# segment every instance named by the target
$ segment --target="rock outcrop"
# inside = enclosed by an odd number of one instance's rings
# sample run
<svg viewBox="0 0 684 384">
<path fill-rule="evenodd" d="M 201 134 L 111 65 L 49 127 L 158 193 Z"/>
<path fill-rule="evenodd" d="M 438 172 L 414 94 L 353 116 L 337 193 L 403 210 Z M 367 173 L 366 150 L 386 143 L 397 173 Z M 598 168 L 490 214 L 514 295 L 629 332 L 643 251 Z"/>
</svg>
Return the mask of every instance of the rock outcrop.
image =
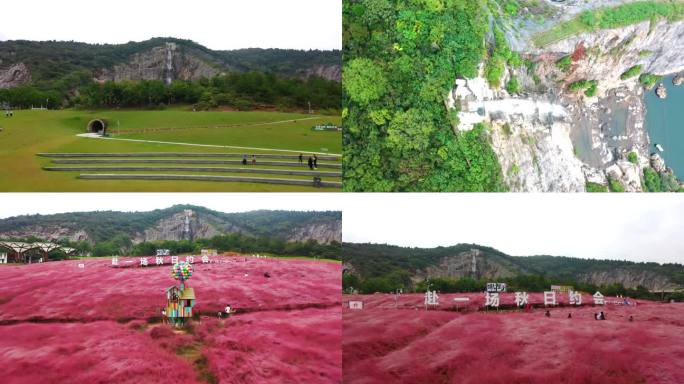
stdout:
<svg viewBox="0 0 684 384">
<path fill-rule="evenodd" d="M 618 283 L 622 284 L 626 288 L 634 289 L 640 286 L 645 287 L 651 291 L 664 291 L 682 288 L 662 278 L 662 276 L 652 272 L 642 270 L 638 271 L 621 269 L 616 269 L 609 271 L 594 272 L 579 276 L 581 281 L 597 285 L 608 285 Z"/>
<path fill-rule="evenodd" d="M 496 260 L 489 257 L 482 251 L 478 249 L 473 249 L 469 251 L 459 253 L 455 255 L 442 258 L 438 263 L 431 265 L 424 270 L 417 272 L 411 279 L 416 282 L 432 278 L 449 278 L 456 279 L 466 277 L 477 279 L 491 279 L 516 276 L 522 269 L 500 260 Z"/>
<path fill-rule="evenodd" d="M 31 77 L 30 72 L 27 66 L 23 63 L 18 63 L 4 68 L 0 67 L 0 89 L 12 88 L 26 84 L 31 81 Z"/>
<path fill-rule="evenodd" d="M 599 79 L 599 90 L 604 90 L 617 88 L 625 82 L 619 77 L 629 69 L 637 65 L 641 65 L 643 73 L 662 75 L 680 72 L 684 70 L 684 56 L 680 55 L 684 47 L 684 22 L 677 22 L 671 23 L 666 20 L 662 20 L 652 24 L 650 21 L 622 28 L 596 31 L 579 35 L 556 43 L 542 49 L 534 49 L 530 53 L 541 55 L 557 54 L 561 56 L 573 53 L 580 44 L 586 47 L 586 58 L 575 62 L 570 76 L 566 78 L 567 82 L 584 79 Z M 635 78 L 628 81 L 636 81 Z"/>
<path fill-rule="evenodd" d="M 163 46 L 156 47 L 147 52 L 132 55 L 126 63 L 117 65 L 109 69 L 102 69 L 96 76 L 95 80 L 100 82 L 113 81 L 160 80 L 170 83 L 174 80 L 196 80 L 213 77 L 221 73 L 218 69 L 197 57 L 183 50 L 174 43 L 167 43 Z"/>
<path fill-rule="evenodd" d="M 313 76 L 317 76 L 329 80 L 334 81 L 341 82 L 342 78 L 342 69 L 341 65 L 317 65 L 306 69 L 302 71 L 303 77 L 307 78 Z"/>
<path fill-rule="evenodd" d="M 34 225 L 15 230 L 8 231 L 0 234 L 0 238 L 27 238 L 34 237 L 48 241 L 57 241 L 63 239 L 67 239 L 71 241 L 91 241 L 91 238 L 86 230 L 78 228 L 75 224 L 69 223 L 64 224 L 42 225 Z"/>
<path fill-rule="evenodd" d="M 246 232 L 236 227 L 223 228 L 217 223 L 216 218 L 203 214 L 199 214 L 192 210 L 185 210 L 170 217 L 159 220 L 153 227 L 147 229 L 142 233 L 137 235 L 134 239 L 134 243 L 146 241 L 171 240 L 177 241 L 182 240 L 193 240 L 203 238 L 210 238 L 221 234 L 225 232 L 242 233 Z"/>
<path fill-rule="evenodd" d="M 342 243 L 342 221 L 333 221 L 335 222 L 315 223 L 307 224 L 293 229 L 290 233 L 285 236 L 286 240 L 304 242 L 310 239 L 314 239 L 320 243 L 327 244 L 334 242 Z"/>
</svg>

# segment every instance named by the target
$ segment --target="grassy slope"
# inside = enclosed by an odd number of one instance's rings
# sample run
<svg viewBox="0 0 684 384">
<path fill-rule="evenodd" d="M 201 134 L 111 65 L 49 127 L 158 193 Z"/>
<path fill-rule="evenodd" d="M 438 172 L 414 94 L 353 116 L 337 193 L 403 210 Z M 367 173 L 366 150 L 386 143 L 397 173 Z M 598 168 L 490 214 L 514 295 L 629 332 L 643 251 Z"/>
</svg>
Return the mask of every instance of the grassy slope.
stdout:
<svg viewBox="0 0 684 384">
<path fill-rule="evenodd" d="M 75 172 L 45 172 L 39 168 L 50 164 L 50 160 L 34 156 L 40 152 L 132 152 L 141 151 L 230 152 L 226 149 L 159 144 L 126 142 L 79 138 L 75 134 L 84 132 L 87 121 L 95 117 L 103 117 L 121 121 L 121 129 L 165 127 L 193 127 L 211 124 L 232 124 L 238 121 L 273 121 L 299 117 L 303 115 L 261 112 L 247 113 L 210 112 L 198 113 L 178 111 L 114 111 L 88 112 L 68 111 L 17 111 L 12 119 L 0 118 L 0 127 L 5 128 L 0 134 L 0 191 L 219 191 L 328 191 L 333 189 L 317 189 L 306 187 L 259 184 L 185 181 L 93 181 L 75 179 Z M 321 132 L 319 137 L 312 132 L 300 141 L 283 139 L 302 132 L 300 127 L 287 127 L 281 134 L 269 135 L 277 125 L 248 127 L 255 134 L 251 142 L 248 137 L 238 133 L 239 128 L 213 128 L 211 135 L 217 140 L 220 135 L 223 144 L 231 141 L 222 137 L 241 136 L 240 145 L 300 150 L 299 149 L 327 147 L 332 151 L 341 147 L 341 134 L 334 132 Z M 172 131 L 188 135 L 194 130 Z M 289 147 L 297 144 L 306 148 Z M 224 136 L 218 133 L 232 131 Z M 322 117 L 327 121 L 335 118 Z M 301 123 L 311 127 L 311 123 Z M 201 135 L 201 139 L 206 139 L 206 135 Z"/>
<path fill-rule="evenodd" d="M 640 1 L 613 7 L 600 8 L 580 14 L 568 21 L 561 23 L 546 31 L 536 34 L 533 38 L 534 46 L 543 47 L 585 32 L 600 29 L 619 28 L 658 18 L 665 18 L 671 21 L 683 19 L 684 15 L 684 7 L 674 1 Z M 594 25 L 590 25 L 582 20 L 583 16 L 593 15 Z"/>
</svg>

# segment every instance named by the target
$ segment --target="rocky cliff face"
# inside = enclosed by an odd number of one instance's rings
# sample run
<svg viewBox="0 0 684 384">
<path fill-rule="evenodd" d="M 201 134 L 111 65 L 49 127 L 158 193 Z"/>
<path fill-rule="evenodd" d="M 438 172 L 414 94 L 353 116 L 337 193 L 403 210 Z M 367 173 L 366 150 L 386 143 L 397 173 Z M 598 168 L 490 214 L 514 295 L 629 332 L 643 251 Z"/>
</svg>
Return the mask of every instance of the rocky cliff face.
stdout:
<svg viewBox="0 0 684 384">
<path fill-rule="evenodd" d="M 303 77 L 307 78 L 312 76 L 316 76 L 321 77 L 328 80 L 334 81 L 341 82 L 342 76 L 342 69 L 341 65 L 316 65 L 316 66 L 303 70 Z"/>
<path fill-rule="evenodd" d="M 31 79 L 30 71 L 26 65 L 22 63 L 18 63 L 4 68 L 0 65 L 0 89 L 7 88 L 11 88 L 23 85 L 29 83 Z"/>
<path fill-rule="evenodd" d="M 616 270 L 589 273 L 580 277 L 581 281 L 599 285 L 607 285 L 616 283 L 620 283 L 627 288 L 635 289 L 639 286 L 643 286 L 652 291 L 660 291 L 681 288 L 675 284 L 671 283 L 658 274 L 648 271 L 634 271 L 622 269 L 614 269 Z"/>
<path fill-rule="evenodd" d="M 62 239 L 68 239 L 71 241 L 90 241 L 91 239 L 87 232 L 85 230 L 77 228 L 77 226 L 73 224 L 65 224 L 61 225 L 36 225 L 22 228 L 18 230 L 14 230 L 0 233 L 0 237 L 7 238 L 20 238 L 35 237 L 51 241 L 56 241 Z"/>
<path fill-rule="evenodd" d="M 297 241 L 304 242 L 310 239 L 314 239 L 320 243 L 329 244 L 333 242 L 341 243 L 342 239 L 342 221 L 334 221 L 336 222 L 317 223 L 307 224 L 294 229 L 293 231 L 286 236 L 286 240 L 291 241 Z"/>
<path fill-rule="evenodd" d="M 502 262 L 493 260 L 485 255 L 485 253 L 478 249 L 472 249 L 472 250 L 443 258 L 436 264 L 429 266 L 425 270 L 417 272 L 412 278 L 415 281 L 422 281 L 431 278 L 451 278 L 456 279 L 466 277 L 477 279 L 485 278 L 490 279 L 505 277 L 512 277 L 521 271 L 517 268 Z"/>
<path fill-rule="evenodd" d="M 501 81 L 504 85 L 514 74 L 521 85 L 521 92 L 512 96 L 504 90 L 491 90 L 482 77 L 469 80 L 457 80 L 455 88 L 448 97 L 448 108 L 459 102 L 460 129 L 466 129 L 478 122 L 489 122 L 492 146 L 500 162 L 506 183 L 512 191 L 568 192 L 585 191 L 587 182 L 606 185 L 609 179 L 619 181 L 626 191 L 641 192 L 643 168 L 653 166 L 652 147 L 644 125 L 645 115 L 644 90 L 637 77 L 621 81 L 620 76 L 633 66 L 640 65 L 643 73 L 663 75 L 684 71 L 684 56 L 680 54 L 684 46 L 684 23 L 661 20 L 617 29 L 601 30 L 572 37 L 542 48 L 516 45 L 523 57 L 535 64 L 532 72 L 527 67 L 508 68 Z M 588 97 L 582 92 L 568 90 L 568 85 L 579 80 L 598 80 L 596 96 Z M 565 72 L 558 67 L 557 60 L 569 55 L 573 56 L 572 64 Z M 639 156 L 635 165 L 626 160 L 631 151 Z M 655 158 L 661 174 L 672 173 Z"/>
<path fill-rule="evenodd" d="M 96 80 L 101 82 L 110 81 L 159 80 L 170 83 L 174 80 L 198 80 L 202 78 L 210 78 L 218 75 L 220 71 L 195 56 L 183 51 L 174 43 L 167 43 L 163 46 L 156 47 L 145 53 L 133 54 L 127 63 L 114 66 L 110 69 L 102 69 L 96 76 Z"/>
<path fill-rule="evenodd" d="M 218 219 L 210 215 L 198 214 L 192 210 L 186 210 L 167 218 L 160 220 L 151 228 L 147 229 L 142 233 L 136 235 L 133 241 L 137 243 L 145 241 L 170 240 L 193 240 L 201 238 L 210 238 L 221 234 L 225 232 L 235 232 L 247 234 L 242 230 L 234 226 L 220 225 Z"/>
<path fill-rule="evenodd" d="M 652 24 L 648 21 L 628 27 L 587 33 L 558 42 L 542 49 L 535 49 L 530 53 L 539 54 L 553 54 L 560 56 L 574 53 L 579 45 L 585 47 L 587 53 L 585 58 L 575 61 L 570 75 L 566 77 L 565 81 L 570 82 L 583 79 L 599 79 L 599 90 L 606 90 L 618 88 L 627 82 L 620 80 L 620 76 L 633 66 L 641 64 L 643 73 L 663 75 L 684 71 L 684 56 L 680 55 L 684 47 L 684 22 L 669 23 L 666 19 Z M 628 82 L 635 82 L 635 78 Z"/>
</svg>

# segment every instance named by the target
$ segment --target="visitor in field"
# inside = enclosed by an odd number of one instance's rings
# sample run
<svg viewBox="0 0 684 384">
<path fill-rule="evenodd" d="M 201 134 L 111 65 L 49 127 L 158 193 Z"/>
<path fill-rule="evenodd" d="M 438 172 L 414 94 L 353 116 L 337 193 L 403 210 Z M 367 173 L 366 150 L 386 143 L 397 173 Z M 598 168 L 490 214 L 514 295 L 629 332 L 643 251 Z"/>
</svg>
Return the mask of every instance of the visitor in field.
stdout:
<svg viewBox="0 0 684 384">
<path fill-rule="evenodd" d="M 309 157 L 308 160 L 308 165 L 311 171 L 312 170 L 314 169 L 313 161 L 312 157 Z"/>
<path fill-rule="evenodd" d="M 546 310 L 545 315 L 546 317 L 550 317 L 551 315 L 550 316 L 550 311 L 548 310 Z"/>
<path fill-rule="evenodd" d="M 242 163 L 243 165 L 247 165 L 247 155 L 243 155 Z"/>
<path fill-rule="evenodd" d="M 568 317 L 566 318 L 571 319 L 572 318 L 572 314 L 570 313 L 568 313 Z"/>
<path fill-rule="evenodd" d="M 226 317 L 229 317 L 231 313 L 232 309 L 230 305 L 231 304 L 228 304 L 225 309 L 226 315 Z"/>
<path fill-rule="evenodd" d="M 253 153 L 252 158 L 252 165 L 256 165 L 256 157 Z"/>
<path fill-rule="evenodd" d="M 629 322 L 633 322 L 634 320 L 633 315 L 630 315 L 629 318 Z"/>
<path fill-rule="evenodd" d="M 313 158 L 313 164 L 315 169 L 317 169 L 317 161 L 318 159 L 316 155 L 314 153 Z"/>
<path fill-rule="evenodd" d="M 302 164 L 303 164 L 303 154 L 300 153 L 299 156 L 299 163 Z"/>
</svg>

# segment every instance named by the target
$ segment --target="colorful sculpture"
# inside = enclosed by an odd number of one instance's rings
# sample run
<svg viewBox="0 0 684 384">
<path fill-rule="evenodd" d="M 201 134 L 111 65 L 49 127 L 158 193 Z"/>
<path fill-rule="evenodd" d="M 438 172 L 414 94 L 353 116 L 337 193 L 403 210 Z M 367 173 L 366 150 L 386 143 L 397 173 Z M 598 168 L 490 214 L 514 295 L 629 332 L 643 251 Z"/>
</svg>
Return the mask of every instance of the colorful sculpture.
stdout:
<svg viewBox="0 0 684 384">
<path fill-rule="evenodd" d="M 194 289 L 190 287 L 186 287 L 186 282 L 192 275 L 193 271 L 192 264 L 185 262 L 179 262 L 172 265 L 172 277 L 177 280 L 180 280 L 180 287 L 172 286 L 166 290 L 167 300 L 167 305 L 165 311 L 168 322 L 176 327 L 182 327 L 188 319 L 192 318 L 193 314 L 193 308 L 195 304 L 195 296 Z"/>
</svg>

